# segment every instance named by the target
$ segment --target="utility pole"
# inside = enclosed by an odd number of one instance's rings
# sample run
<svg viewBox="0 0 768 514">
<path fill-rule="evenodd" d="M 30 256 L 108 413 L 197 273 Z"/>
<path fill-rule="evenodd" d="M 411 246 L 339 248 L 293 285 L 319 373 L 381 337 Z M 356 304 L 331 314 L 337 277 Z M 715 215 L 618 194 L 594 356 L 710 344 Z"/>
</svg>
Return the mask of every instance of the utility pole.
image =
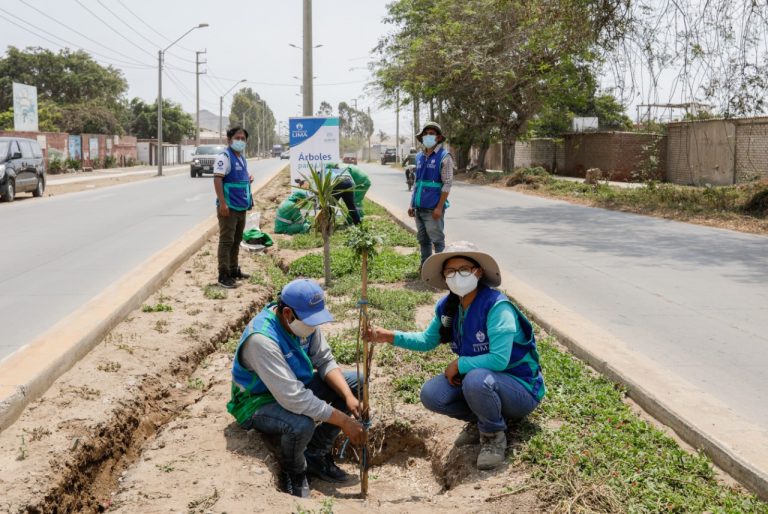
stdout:
<svg viewBox="0 0 768 514">
<path fill-rule="evenodd" d="M 162 125 L 162 117 L 163 113 L 162 104 L 162 77 L 163 55 L 163 50 L 158 50 L 158 87 L 157 110 L 157 149 L 156 153 L 157 165 L 157 176 L 162 176 L 163 172 L 163 157 L 164 157 L 162 149 L 163 144 Z"/>
<path fill-rule="evenodd" d="M 367 111 L 368 116 L 370 124 L 371 124 L 370 129 L 370 131 L 368 135 L 368 159 L 370 162 L 371 158 L 371 135 L 373 131 L 373 122 L 370 113 L 370 106 L 368 106 Z"/>
<path fill-rule="evenodd" d="M 206 64 L 208 60 L 204 61 L 200 61 L 200 55 L 207 53 L 207 49 L 203 51 L 196 51 L 196 135 L 195 142 L 196 146 L 200 146 L 200 79 L 200 75 L 206 73 L 206 71 L 200 72 L 200 64 Z"/>
<path fill-rule="evenodd" d="M 313 108 L 313 69 L 312 56 L 313 52 L 312 39 L 312 0 L 303 0 L 303 116 L 312 116 L 314 111 Z"/>
<path fill-rule="evenodd" d="M 413 146 L 416 147 L 416 141 L 415 137 L 419 132 L 419 105 L 417 97 L 414 94 L 413 99 L 413 126 L 414 130 L 413 135 Z"/>
<path fill-rule="evenodd" d="M 402 161 L 402 157 L 400 152 L 399 129 L 399 115 L 400 111 L 399 94 L 399 89 L 396 92 L 396 135 L 395 133 L 396 141 L 396 152 L 398 161 Z"/>
</svg>

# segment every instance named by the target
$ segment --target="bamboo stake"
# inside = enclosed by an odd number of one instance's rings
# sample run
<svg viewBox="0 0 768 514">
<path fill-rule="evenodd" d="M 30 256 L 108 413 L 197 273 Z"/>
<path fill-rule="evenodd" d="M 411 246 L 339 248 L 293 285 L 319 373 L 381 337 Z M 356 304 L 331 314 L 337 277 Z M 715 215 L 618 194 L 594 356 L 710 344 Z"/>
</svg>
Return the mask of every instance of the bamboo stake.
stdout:
<svg viewBox="0 0 768 514">
<path fill-rule="evenodd" d="M 365 434 L 363 442 L 362 455 L 360 462 L 361 494 L 364 499 L 367 496 L 368 488 L 368 470 L 369 464 L 368 460 L 370 456 L 368 434 L 368 427 L 370 422 L 369 385 L 370 374 L 369 343 L 367 335 L 368 329 L 367 289 L 368 275 L 368 253 L 365 249 L 362 254 L 362 263 L 361 270 L 362 272 L 360 329 L 363 342 L 363 369 L 364 375 L 362 395 L 362 411 L 361 420 L 365 428 Z"/>
</svg>

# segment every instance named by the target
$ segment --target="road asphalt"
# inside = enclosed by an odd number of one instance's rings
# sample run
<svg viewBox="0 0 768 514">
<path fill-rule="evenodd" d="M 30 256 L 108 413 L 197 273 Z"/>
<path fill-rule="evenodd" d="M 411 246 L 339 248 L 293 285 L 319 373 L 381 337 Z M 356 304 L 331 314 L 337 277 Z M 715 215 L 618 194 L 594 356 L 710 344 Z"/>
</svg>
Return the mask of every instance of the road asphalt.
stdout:
<svg viewBox="0 0 768 514">
<path fill-rule="evenodd" d="M 44 332 L 180 236 L 215 213 L 213 186 L 210 177 L 192 179 L 187 173 L 155 178 L 99 189 L 35 199 L 19 198 L 16 202 L 0 204 L 0 229 L 4 242 L 0 259 L 0 362 Z M 249 162 L 250 171 L 257 178 L 281 165 L 278 158 Z"/>
<path fill-rule="evenodd" d="M 662 374 L 683 379 L 731 408 L 738 416 L 768 430 L 768 237 L 589 207 L 489 187 L 456 183 L 450 194 L 451 207 L 446 211 L 446 236 L 448 241 L 469 240 L 491 253 L 514 278 L 562 304 L 649 359 Z M 410 199 L 401 170 L 372 164 L 363 165 L 373 183 L 369 197 L 382 199 L 404 211 Z"/>
</svg>

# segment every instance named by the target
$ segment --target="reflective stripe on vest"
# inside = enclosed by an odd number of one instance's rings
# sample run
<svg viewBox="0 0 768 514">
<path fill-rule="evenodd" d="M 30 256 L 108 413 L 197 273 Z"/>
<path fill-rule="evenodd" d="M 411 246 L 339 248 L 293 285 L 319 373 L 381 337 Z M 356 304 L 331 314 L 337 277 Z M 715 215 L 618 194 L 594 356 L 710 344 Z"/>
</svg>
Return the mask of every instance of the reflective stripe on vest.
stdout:
<svg viewBox="0 0 768 514">
<path fill-rule="evenodd" d="M 416 155 L 416 175 L 415 186 L 413 196 L 413 207 L 425 209 L 434 209 L 439 202 L 443 185 L 441 175 L 442 162 L 449 153 L 442 147 L 428 156 L 422 152 Z"/>
<path fill-rule="evenodd" d="M 250 186 L 250 177 L 248 173 L 246 160 L 238 158 L 230 147 L 226 152 L 229 158 L 230 166 L 230 172 L 223 177 L 223 189 L 225 201 L 229 208 L 238 211 L 242 211 L 249 210 L 253 205 Z"/>
</svg>

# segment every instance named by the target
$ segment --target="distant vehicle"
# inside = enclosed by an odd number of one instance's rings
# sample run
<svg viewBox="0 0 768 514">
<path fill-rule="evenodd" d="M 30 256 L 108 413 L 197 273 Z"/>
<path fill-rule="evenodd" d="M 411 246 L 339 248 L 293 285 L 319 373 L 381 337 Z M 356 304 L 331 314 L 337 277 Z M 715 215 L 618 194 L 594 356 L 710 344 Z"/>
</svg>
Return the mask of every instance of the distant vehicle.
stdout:
<svg viewBox="0 0 768 514">
<path fill-rule="evenodd" d="M 387 148 L 384 152 L 381 157 L 381 163 L 382 165 L 393 162 L 397 162 L 397 154 L 395 148 Z"/>
<path fill-rule="evenodd" d="M 226 151 L 227 147 L 226 145 L 202 145 L 197 147 L 193 155 L 193 159 L 190 165 L 190 174 L 192 178 L 201 177 L 203 173 L 212 174 L 214 162 L 216 155 Z"/>
<path fill-rule="evenodd" d="M 36 197 L 43 196 L 46 183 L 46 175 L 45 164 L 42 150 L 37 140 L 12 137 L 0 137 L 0 196 L 4 202 L 12 202 L 18 192 L 30 192 Z"/>
<path fill-rule="evenodd" d="M 287 150 L 280 153 L 280 159 L 290 159 L 290 152 L 291 151 Z"/>
<path fill-rule="evenodd" d="M 284 150 L 282 145 L 277 144 L 272 146 L 272 150 L 271 153 L 272 157 L 276 157 L 280 156 L 282 159 L 282 154 Z"/>
<path fill-rule="evenodd" d="M 358 163 L 356 154 L 352 153 L 345 153 L 342 160 L 344 164 L 350 164 L 357 165 Z"/>
</svg>

